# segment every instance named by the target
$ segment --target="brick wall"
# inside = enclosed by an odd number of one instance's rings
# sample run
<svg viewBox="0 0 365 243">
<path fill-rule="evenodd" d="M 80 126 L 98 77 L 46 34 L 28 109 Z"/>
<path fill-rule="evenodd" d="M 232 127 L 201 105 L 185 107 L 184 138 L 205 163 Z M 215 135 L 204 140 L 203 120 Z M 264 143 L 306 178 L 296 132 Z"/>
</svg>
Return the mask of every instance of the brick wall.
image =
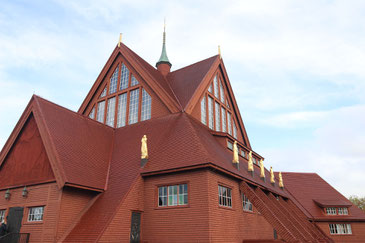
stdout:
<svg viewBox="0 0 365 243">
<path fill-rule="evenodd" d="M 4 190 L 0 191 L 0 209 L 7 209 L 7 214 L 10 207 L 23 207 L 24 211 L 21 230 L 20 233 L 30 233 L 30 242 L 55 242 L 57 221 L 57 217 L 59 210 L 59 205 L 61 194 L 57 187 L 56 183 L 50 183 L 46 184 L 26 187 L 29 192 L 26 198 L 22 197 L 22 192 L 23 188 L 17 188 L 11 190 L 11 196 L 10 200 L 5 200 L 3 196 L 5 192 Z M 41 222 L 27 222 L 28 212 L 29 208 L 34 206 L 45 206 L 44 210 L 44 220 Z"/>
<path fill-rule="evenodd" d="M 365 222 L 350 222 L 352 230 L 352 235 L 331 235 L 330 232 L 329 226 L 329 222 L 317 222 L 316 224 L 331 238 L 336 242 L 356 242 L 361 243 L 365 242 Z M 344 222 L 332 222 L 335 223 L 346 223 Z"/>
</svg>

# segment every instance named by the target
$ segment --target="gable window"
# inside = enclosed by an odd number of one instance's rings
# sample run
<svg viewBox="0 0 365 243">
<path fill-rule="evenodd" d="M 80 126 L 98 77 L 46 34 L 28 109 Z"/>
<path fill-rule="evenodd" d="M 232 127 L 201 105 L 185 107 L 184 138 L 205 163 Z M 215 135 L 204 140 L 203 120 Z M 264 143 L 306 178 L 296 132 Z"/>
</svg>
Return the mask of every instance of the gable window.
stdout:
<svg viewBox="0 0 365 243">
<path fill-rule="evenodd" d="M 205 95 L 201 101 L 201 121 L 205 126 L 206 124 L 206 97 Z"/>
<path fill-rule="evenodd" d="M 188 191 L 187 184 L 177 184 L 179 185 L 164 186 L 158 187 L 158 206 L 162 207 L 166 206 L 170 206 L 187 205 L 188 203 Z"/>
<path fill-rule="evenodd" d="M 134 86 L 138 85 L 140 83 L 138 81 L 134 76 L 133 74 L 131 77 L 131 87 Z"/>
<path fill-rule="evenodd" d="M 107 93 L 107 87 L 105 87 L 100 96 L 100 98 L 105 97 Z"/>
<path fill-rule="evenodd" d="M 105 106 L 105 101 L 100 102 L 98 104 L 97 115 L 96 117 L 97 121 L 102 122 L 104 122 L 104 118 Z"/>
<path fill-rule="evenodd" d="M 215 119 L 216 127 L 216 131 L 220 131 L 220 107 L 219 103 L 215 102 Z"/>
<path fill-rule="evenodd" d="M 352 232 L 351 225 L 349 224 L 329 224 L 330 232 L 330 234 L 352 234 Z"/>
<path fill-rule="evenodd" d="M 234 120 L 233 123 L 233 137 L 236 138 L 237 138 L 237 128 Z"/>
<path fill-rule="evenodd" d="M 225 103 L 224 96 L 225 98 L 223 86 L 221 81 L 220 83 L 220 98 L 222 99 L 220 99 L 222 103 Z"/>
<path fill-rule="evenodd" d="M 28 222 L 36 222 L 43 221 L 44 207 L 42 206 L 40 207 L 30 207 L 28 213 Z"/>
<path fill-rule="evenodd" d="M 117 67 L 114 72 L 110 79 L 109 94 L 112 94 L 116 92 L 117 90 L 117 85 L 118 77 L 119 67 Z"/>
<path fill-rule="evenodd" d="M 120 90 L 122 90 L 128 88 L 129 76 L 129 70 L 125 65 L 123 62 L 121 70 L 120 86 Z"/>
<path fill-rule="evenodd" d="M 5 214 L 6 210 L 4 209 L 5 210 L 0 210 L 0 221 L 1 223 L 4 219 L 5 217 Z"/>
<path fill-rule="evenodd" d="M 132 90 L 130 93 L 129 113 L 129 124 L 133 124 L 137 122 L 138 120 L 138 112 L 139 94 L 139 89 L 135 89 L 137 90 Z"/>
<path fill-rule="evenodd" d="M 124 94 L 119 95 L 118 105 L 117 122 L 117 128 L 122 127 L 126 125 L 126 117 L 127 99 L 127 93 L 122 93 Z"/>
<path fill-rule="evenodd" d="M 228 207 L 232 207 L 232 201 L 231 190 L 230 188 L 219 185 L 218 186 L 218 190 L 219 196 L 218 201 L 219 199 L 219 205 L 222 206 Z"/>
<path fill-rule="evenodd" d="M 221 107 L 222 122 L 222 132 L 226 132 L 226 112 L 225 108 Z"/>
<path fill-rule="evenodd" d="M 95 115 L 95 106 L 94 106 L 91 111 L 89 115 L 89 118 L 94 119 Z"/>
<path fill-rule="evenodd" d="M 151 118 L 151 97 L 142 87 L 142 99 L 141 116 L 141 121 L 147 120 Z"/>
<path fill-rule="evenodd" d="M 228 130 L 228 134 L 232 135 L 231 119 L 231 115 L 228 111 L 227 113 L 227 120 Z"/>
<path fill-rule="evenodd" d="M 209 127 L 210 129 L 214 129 L 214 123 L 213 116 L 214 118 L 213 104 L 213 100 L 212 98 L 208 96 L 208 112 L 209 118 L 208 116 L 209 122 Z"/>
<path fill-rule="evenodd" d="M 246 211 L 251 211 L 252 213 L 253 209 L 252 204 L 249 199 L 248 199 L 244 193 L 242 193 L 242 202 L 243 210 Z"/>
<path fill-rule="evenodd" d="M 212 84 L 210 84 L 208 88 L 208 90 L 210 93 L 214 93 L 213 92 Z"/>
<path fill-rule="evenodd" d="M 112 98 L 108 100 L 107 115 L 106 120 L 106 124 L 113 127 L 114 126 L 115 112 L 115 100 L 116 100 L 114 96 L 113 98 Z"/>
<path fill-rule="evenodd" d="M 336 215 L 337 214 L 336 209 L 337 208 L 331 207 L 330 208 L 326 208 L 326 214 L 329 215 Z"/>
<path fill-rule="evenodd" d="M 213 81 L 214 87 L 214 96 L 217 98 L 219 98 L 219 94 L 218 85 L 217 74 L 214 79 L 214 83 Z"/>
</svg>

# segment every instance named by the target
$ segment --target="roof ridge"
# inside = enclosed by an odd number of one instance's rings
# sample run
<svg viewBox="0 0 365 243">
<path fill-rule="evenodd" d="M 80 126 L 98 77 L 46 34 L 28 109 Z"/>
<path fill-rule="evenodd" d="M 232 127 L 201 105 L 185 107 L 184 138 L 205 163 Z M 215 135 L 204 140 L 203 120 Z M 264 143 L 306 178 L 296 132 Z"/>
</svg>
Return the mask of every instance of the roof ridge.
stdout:
<svg viewBox="0 0 365 243">
<path fill-rule="evenodd" d="M 220 55 L 216 55 L 209 57 L 205 59 L 199 61 L 191 64 L 187 66 L 181 68 L 173 71 L 174 72 L 170 72 L 172 73 L 170 74 L 175 73 L 179 71 L 181 71 L 185 69 L 190 68 L 190 67 L 201 63 L 208 60 L 214 58 L 212 57 L 217 57 Z"/>
</svg>

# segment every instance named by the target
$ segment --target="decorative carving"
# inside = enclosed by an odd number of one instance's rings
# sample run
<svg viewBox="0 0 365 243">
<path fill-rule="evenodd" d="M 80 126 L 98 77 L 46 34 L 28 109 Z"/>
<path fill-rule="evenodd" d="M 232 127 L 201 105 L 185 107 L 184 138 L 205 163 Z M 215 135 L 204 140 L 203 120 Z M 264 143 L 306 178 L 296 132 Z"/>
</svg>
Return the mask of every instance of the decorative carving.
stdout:
<svg viewBox="0 0 365 243">
<path fill-rule="evenodd" d="M 144 159 L 148 159 L 148 154 L 147 141 L 147 137 L 148 136 L 144 135 L 141 141 L 141 158 Z"/>
<path fill-rule="evenodd" d="M 274 184 L 275 183 L 275 179 L 274 174 L 272 167 L 270 167 L 270 182 Z"/>
<path fill-rule="evenodd" d="M 239 163 L 239 157 L 238 152 L 237 141 L 234 141 L 233 148 L 233 161 L 231 162 L 235 163 Z"/>
<path fill-rule="evenodd" d="M 284 188 L 283 180 L 281 172 L 279 172 L 279 186 L 280 188 Z"/>
<path fill-rule="evenodd" d="M 260 162 L 260 173 L 261 171 L 260 176 L 261 178 L 265 178 L 265 167 L 264 169 L 263 159 L 261 159 Z"/>
<path fill-rule="evenodd" d="M 249 154 L 248 166 L 248 170 L 249 172 L 253 172 L 254 170 L 253 164 L 252 151 L 250 151 Z"/>
</svg>

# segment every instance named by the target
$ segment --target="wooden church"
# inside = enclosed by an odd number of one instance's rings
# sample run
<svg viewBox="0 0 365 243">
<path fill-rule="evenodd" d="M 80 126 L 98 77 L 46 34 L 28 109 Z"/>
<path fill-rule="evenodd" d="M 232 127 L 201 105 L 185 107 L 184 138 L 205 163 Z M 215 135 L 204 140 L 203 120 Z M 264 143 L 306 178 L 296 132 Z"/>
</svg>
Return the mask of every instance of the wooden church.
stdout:
<svg viewBox="0 0 365 243">
<path fill-rule="evenodd" d="M 222 58 L 217 55 L 174 71 L 170 71 L 172 65 L 167 58 L 164 33 L 162 53 L 155 69 L 120 41 L 114 50 L 77 112 L 72 111 L 35 95 L 33 96 L 0 153 L 0 220 L 7 220 L 8 233 L 0 238 L 1 242 L 175 242 L 365 242 L 365 214 L 316 174 L 306 173 L 277 173 L 264 167 L 263 157 L 252 149 Z"/>
</svg>

